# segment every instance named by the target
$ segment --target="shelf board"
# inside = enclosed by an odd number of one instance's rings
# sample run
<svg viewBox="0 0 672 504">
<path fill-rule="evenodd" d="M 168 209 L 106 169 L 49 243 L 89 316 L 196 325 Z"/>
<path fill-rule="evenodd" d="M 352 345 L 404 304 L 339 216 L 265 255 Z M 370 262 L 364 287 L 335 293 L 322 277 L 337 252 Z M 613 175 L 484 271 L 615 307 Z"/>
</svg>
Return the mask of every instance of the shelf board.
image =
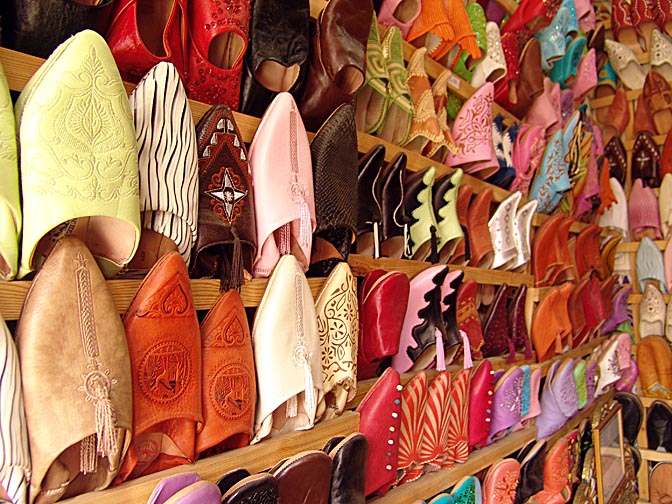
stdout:
<svg viewBox="0 0 672 504">
<path fill-rule="evenodd" d="M 373 257 L 356 254 L 350 254 L 348 262 L 354 274 L 358 276 L 362 276 L 372 270 L 380 269 L 400 271 L 411 277 L 424 270 L 434 265 L 428 262 L 409 260 L 386 258 L 373 259 Z M 521 284 L 532 286 L 534 281 L 533 276 L 528 274 L 496 270 L 488 270 L 463 266 L 448 265 L 450 271 L 460 270 L 464 272 L 464 280 L 474 279 L 480 284 L 491 284 L 498 285 L 505 283 L 511 286 L 517 286 Z"/>
<path fill-rule="evenodd" d="M 506 457 L 520 448 L 530 441 L 536 438 L 537 427 L 531 427 L 511 434 L 489 446 L 471 453 L 466 463 L 462 464 L 456 464 L 453 468 L 443 469 L 439 471 L 426 474 L 416 481 L 402 485 L 391 490 L 384 496 L 373 499 L 369 502 L 380 504 L 408 504 L 419 498 L 428 498 L 439 493 L 456 484 L 464 477 L 473 475 L 490 465 L 495 461 Z"/>
<path fill-rule="evenodd" d="M 640 243 L 638 240 L 633 242 L 623 242 L 619 243 L 616 247 L 616 252 L 633 253 L 637 253 Z M 667 244 L 667 240 L 654 240 L 654 244 L 656 245 L 659 250 L 664 251 Z"/>
<path fill-rule="evenodd" d="M 198 461 L 190 465 L 184 465 L 136 479 L 103 491 L 91 492 L 59 502 L 74 504 L 89 504 L 145 503 L 159 481 L 172 475 L 189 472 L 195 472 L 204 480 L 215 482 L 226 472 L 240 468 L 246 468 L 252 473 L 260 472 L 273 466 L 280 460 L 306 450 L 321 449 L 331 437 L 357 432 L 359 425 L 359 413 L 345 412 L 342 416 L 320 423 L 310 430 L 293 432 L 265 440 L 257 444 L 234 450 Z"/>
<path fill-rule="evenodd" d="M 0 313 L 5 320 L 17 320 L 20 316 L 25 297 L 31 285 L 31 281 L 12 281 L 10 282 L 0 282 Z M 215 303 L 221 294 L 219 290 L 220 280 L 200 279 L 191 279 L 192 294 L 196 310 L 207 310 Z M 117 310 L 121 314 L 126 311 L 142 280 L 124 280 L 108 280 L 107 284 L 115 303 Z M 268 279 L 254 279 L 246 282 L 240 291 L 243 302 L 246 307 L 254 307 L 259 305 L 267 284 Z M 325 282 L 325 278 L 309 278 L 309 283 L 313 297 L 316 298 Z"/>
</svg>

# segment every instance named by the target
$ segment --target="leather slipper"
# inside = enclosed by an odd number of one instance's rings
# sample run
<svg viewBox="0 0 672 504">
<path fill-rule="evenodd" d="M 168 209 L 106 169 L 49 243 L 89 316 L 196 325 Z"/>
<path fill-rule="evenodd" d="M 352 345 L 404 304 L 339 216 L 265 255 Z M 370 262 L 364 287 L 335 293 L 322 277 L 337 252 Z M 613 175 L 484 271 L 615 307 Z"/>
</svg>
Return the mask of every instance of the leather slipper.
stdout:
<svg viewBox="0 0 672 504">
<path fill-rule="evenodd" d="M 331 457 L 322 451 L 318 450 L 308 450 L 297 454 L 278 464 L 271 472 L 278 482 L 278 504 L 301 504 L 307 502 L 318 504 L 329 504 L 333 463 Z"/>
<path fill-rule="evenodd" d="M 131 360 L 131 369 L 133 380 L 133 443 L 120 471 L 119 481 L 159 471 L 182 464 L 192 463 L 195 459 L 195 432 L 203 420 L 201 398 L 201 346 L 197 315 L 191 295 L 191 288 L 185 264 L 179 253 L 173 252 L 163 256 L 153 267 L 140 285 L 123 318 Z"/>
<path fill-rule="evenodd" d="M 32 465 L 30 500 L 52 502 L 60 498 L 106 488 L 117 474 L 131 442 L 133 410 L 132 377 L 131 365 L 126 336 L 113 299 L 92 255 L 81 241 L 74 237 L 63 238 L 56 246 L 33 281 L 25 301 L 16 331 Z M 45 408 L 55 414 L 45 416 Z M 185 267 L 178 254 L 176 259 Z M 45 370 L 52 374 L 45 377 Z"/>
<path fill-rule="evenodd" d="M 104 39 L 95 32 L 86 30 L 70 38 L 58 47 L 26 84 L 16 104 L 17 130 L 21 146 L 20 157 L 24 220 L 19 278 L 40 267 L 56 241 L 63 236 L 74 235 L 86 242 L 106 277 L 113 276 L 132 259 L 140 239 L 140 223 L 138 196 L 138 162 L 135 136 L 128 99 L 113 57 Z M 97 110 L 95 121 L 89 122 L 91 106 Z"/>
</svg>

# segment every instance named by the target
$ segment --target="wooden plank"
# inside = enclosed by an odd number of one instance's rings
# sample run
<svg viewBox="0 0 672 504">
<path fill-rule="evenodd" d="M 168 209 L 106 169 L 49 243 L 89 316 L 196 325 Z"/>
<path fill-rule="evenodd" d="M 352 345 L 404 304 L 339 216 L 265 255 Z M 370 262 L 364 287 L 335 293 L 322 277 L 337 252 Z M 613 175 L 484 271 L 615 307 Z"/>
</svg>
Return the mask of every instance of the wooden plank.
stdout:
<svg viewBox="0 0 672 504">
<path fill-rule="evenodd" d="M 342 416 L 325 422 L 319 423 L 311 430 L 294 432 L 265 440 L 258 444 L 234 450 L 198 461 L 194 464 L 181 466 L 143 477 L 103 491 L 92 492 L 59 502 L 74 504 L 92 504 L 145 503 L 160 480 L 172 475 L 189 472 L 195 472 L 204 480 L 215 482 L 228 471 L 239 468 L 246 468 L 252 473 L 260 472 L 273 466 L 280 460 L 305 450 L 321 449 L 330 438 L 340 435 L 347 435 L 357 431 L 359 426 L 359 413 L 345 412 Z"/>
<path fill-rule="evenodd" d="M 0 312 L 5 320 L 17 320 L 20 316 L 25 297 L 31 285 L 31 281 L 0 282 Z M 208 310 L 220 296 L 219 285 L 219 280 L 201 279 L 191 279 L 192 294 L 196 310 Z M 119 313 L 125 313 L 142 280 L 137 280 L 108 280 L 107 284 Z M 259 305 L 267 284 L 268 279 L 253 279 L 246 282 L 240 291 L 243 302 L 246 307 L 254 307 Z M 325 278 L 310 278 L 308 280 L 314 299 L 318 295 L 325 281 Z"/>
<path fill-rule="evenodd" d="M 636 254 L 638 250 L 640 243 L 638 240 L 633 242 L 622 242 L 617 245 L 616 250 L 617 253 L 621 252 L 626 253 L 632 253 Z M 664 251 L 667 244 L 667 240 L 654 240 L 654 244 L 656 245 L 659 250 Z"/>
<path fill-rule="evenodd" d="M 489 466 L 494 462 L 507 456 L 524 446 L 528 442 L 536 438 L 537 430 L 534 426 L 511 434 L 489 446 L 471 453 L 466 463 L 456 465 L 452 468 L 442 470 L 424 475 L 416 481 L 402 485 L 391 490 L 383 497 L 376 498 L 369 501 L 378 504 L 408 504 L 420 498 L 428 498 L 441 492 L 453 486 L 463 478 L 472 475 Z"/>
<path fill-rule="evenodd" d="M 362 276 L 368 272 L 375 269 L 380 269 L 400 271 L 411 277 L 424 270 L 434 265 L 428 262 L 387 258 L 374 259 L 374 257 L 355 254 L 350 254 L 348 262 L 355 275 Z M 499 285 L 503 283 L 513 286 L 517 286 L 521 284 L 525 284 L 529 286 L 533 286 L 533 276 L 528 274 L 516 273 L 506 271 L 494 270 L 487 270 L 462 266 L 448 265 L 450 271 L 460 270 L 464 271 L 464 280 L 474 279 L 480 284 L 490 284 Z"/>
</svg>

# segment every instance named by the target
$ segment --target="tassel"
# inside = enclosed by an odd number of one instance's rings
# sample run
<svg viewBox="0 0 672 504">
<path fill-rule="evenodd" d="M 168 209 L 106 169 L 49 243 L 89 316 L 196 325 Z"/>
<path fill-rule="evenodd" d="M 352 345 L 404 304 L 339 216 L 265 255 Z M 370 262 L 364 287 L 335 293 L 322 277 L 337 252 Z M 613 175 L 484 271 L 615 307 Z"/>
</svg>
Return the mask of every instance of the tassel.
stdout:
<svg viewBox="0 0 672 504">
<path fill-rule="evenodd" d="M 465 331 L 459 331 L 463 341 L 463 352 L 464 356 L 463 361 L 463 368 L 468 369 L 473 368 L 473 360 L 472 360 L 470 344 L 468 337 Z"/>
<path fill-rule="evenodd" d="M 312 226 L 310 212 L 307 204 L 304 198 L 300 204 L 300 242 L 302 247 L 306 247 L 310 246 L 311 242 L 312 234 Z"/>
<path fill-rule="evenodd" d="M 232 256 L 229 269 L 226 267 L 228 262 L 227 260 L 222 261 L 221 275 L 220 280 L 220 291 L 227 291 L 233 289 L 238 289 L 244 282 L 242 251 L 242 245 L 236 229 L 231 227 L 231 232 L 234 238 Z M 228 275 L 226 274 L 228 269 Z"/>
<path fill-rule="evenodd" d="M 279 230 L 279 239 L 278 248 L 280 256 L 290 254 L 291 250 L 291 237 L 290 224 L 286 224 L 281 226 Z"/>
<path fill-rule="evenodd" d="M 97 453 L 103 457 L 110 459 L 117 449 L 116 422 L 111 402 L 108 393 L 105 397 L 98 400 L 95 405 L 96 425 L 98 443 L 97 448 Z"/>
<path fill-rule="evenodd" d="M 443 339 L 442 335 L 439 329 L 435 329 L 436 347 L 436 369 L 439 371 L 446 371 L 445 354 Z"/>
<path fill-rule="evenodd" d="M 298 408 L 297 395 L 294 395 L 287 401 L 286 406 L 286 418 L 293 418 L 297 416 L 298 412 Z"/>
<path fill-rule="evenodd" d="M 309 364 L 307 360 L 304 360 L 304 382 L 306 402 L 306 407 L 308 411 L 314 411 L 317 404 L 312 376 L 312 371 Z"/>
<path fill-rule="evenodd" d="M 96 442 L 96 434 L 93 434 L 83 439 L 80 444 L 80 471 L 82 474 L 86 474 L 95 472 L 97 467 Z"/>
</svg>

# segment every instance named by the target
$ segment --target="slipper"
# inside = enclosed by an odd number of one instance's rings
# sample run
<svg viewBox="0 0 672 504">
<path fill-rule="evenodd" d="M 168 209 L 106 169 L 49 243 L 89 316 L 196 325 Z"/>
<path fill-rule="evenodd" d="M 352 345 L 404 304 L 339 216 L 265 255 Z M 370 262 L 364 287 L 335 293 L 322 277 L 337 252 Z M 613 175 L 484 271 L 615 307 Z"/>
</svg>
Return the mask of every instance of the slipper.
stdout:
<svg viewBox="0 0 672 504">
<path fill-rule="evenodd" d="M 479 449 L 484 447 L 491 430 L 493 397 L 495 382 L 494 377 L 495 373 L 492 364 L 488 359 L 478 361 L 471 371 L 469 396 L 468 427 L 468 436 L 469 450 Z"/>
<path fill-rule="evenodd" d="M 59 47 L 28 81 L 16 103 L 17 130 L 21 147 L 20 157 L 24 220 L 19 277 L 23 277 L 40 266 L 57 240 L 63 236 L 74 235 L 85 241 L 106 277 L 113 276 L 132 259 L 140 239 L 140 221 L 138 197 L 138 162 L 135 136 L 128 99 L 114 60 L 104 39 L 95 32 L 86 30 L 70 38 Z M 94 105 L 97 111 L 96 117 L 99 121 L 89 122 L 89 111 Z"/>
<path fill-rule="evenodd" d="M 356 116 L 357 130 L 362 131 L 368 134 L 373 134 L 382 128 L 390 103 L 390 95 L 388 94 L 389 76 L 379 36 L 378 24 L 374 13 L 366 49 L 366 61 L 365 84 L 356 95 Z"/>
<path fill-rule="evenodd" d="M 452 377 L 449 407 L 448 428 L 445 447 L 442 460 L 442 467 L 452 467 L 456 464 L 462 464 L 466 462 L 469 456 L 469 439 L 468 435 L 469 405 L 469 396 L 471 380 L 471 374 L 469 369 L 461 369 Z"/>
<path fill-rule="evenodd" d="M 577 78 L 572 82 L 570 88 L 573 92 L 573 96 L 574 102 L 578 104 L 583 102 L 588 93 L 594 89 L 598 84 L 598 78 L 596 64 L 596 56 L 595 49 L 590 48 L 588 52 L 581 57 L 576 74 Z"/>
<path fill-rule="evenodd" d="M 251 443 L 257 443 L 268 436 L 275 436 L 287 432 L 310 429 L 314 424 L 317 405 L 323 393 L 322 368 L 318 328 L 314 302 L 309 285 L 303 273 L 301 265 L 293 254 L 289 254 L 281 257 L 271 276 L 255 316 L 252 333 L 258 389 L 255 426 L 255 435 Z M 282 326 L 276 325 L 280 312 L 285 322 Z"/>
<path fill-rule="evenodd" d="M 16 127 L 12 102 L 7 81 L 2 67 L 0 64 L 0 148 L 2 160 L 0 162 L 0 217 L 2 224 L 0 228 L 0 280 L 12 280 L 17 273 L 19 257 L 19 238 L 22 226 L 22 217 L 20 200 L 18 156 L 16 137 Z"/>
<path fill-rule="evenodd" d="M 411 27 L 421 12 L 421 4 L 420 0 L 383 0 L 380 6 L 378 17 L 378 22 L 383 25 L 389 27 L 396 27 L 400 32 L 405 40 Z"/>
<path fill-rule="evenodd" d="M 563 142 L 563 135 L 561 130 L 558 130 L 550 139 L 545 149 L 541 166 L 541 170 L 536 176 L 531 188 L 529 198 L 538 200 L 538 213 L 551 214 L 557 206 L 563 193 L 571 188 L 567 166 L 564 161 Z"/>
<path fill-rule="evenodd" d="M 546 27 L 536 32 L 533 36 L 541 43 L 542 63 L 542 67 L 544 71 L 548 72 L 552 67 L 555 61 L 561 59 L 565 54 L 565 37 L 566 37 L 571 15 L 567 7 L 561 6 L 550 24 Z"/>
<path fill-rule="evenodd" d="M 382 222 L 382 180 L 381 173 L 385 164 L 385 147 L 381 144 L 377 144 L 358 159 L 357 199 L 356 249 L 358 254 L 373 256 L 376 259 L 380 257 L 380 237 Z"/>
<path fill-rule="evenodd" d="M 401 404 L 398 453 L 397 476 L 396 484 L 417 480 L 422 475 L 423 466 L 419 464 L 420 458 L 420 449 L 424 424 L 424 419 L 426 408 L 428 385 L 428 379 L 425 370 L 414 375 L 404 387 L 401 396 Z"/>
<path fill-rule="evenodd" d="M 541 57 L 541 47 L 539 41 L 533 37 L 526 42 L 521 51 L 519 58 L 520 76 L 515 85 L 516 102 L 511 105 L 510 110 L 518 117 L 524 117 L 533 101 L 544 92 L 544 74 L 542 70 Z"/>
<path fill-rule="evenodd" d="M 652 69 L 648 73 L 644 82 L 642 94 L 645 106 L 654 124 L 657 134 L 666 135 L 672 128 L 672 88 L 665 78 L 656 71 Z"/>
<path fill-rule="evenodd" d="M 140 179 L 140 207 L 143 230 L 137 252 L 128 268 L 148 271 L 164 253 L 174 250 L 178 250 L 187 265 L 190 261 L 192 248 L 196 240 L 198 207 L 198 164 L 196 132 L 187 96 L 176 68 L 170 62 L 161 62 L 152 68 L 138 84 L 129 97 L 135 129 L 139 161 Z"/>
<path fill-rule="evenodd" d="M 382 234 L 380 238 L 381 255 L 386 257 L 399 258 L 411 256 L 409 237 L 409 220 L 405 214 L 404 201 L 404 185 L 407 157 L 404 152 L 398 152 L 382 170 L 380 182 L 382 189 L 382 200 L 381 204 L 382 214 Z"/>
<path fill-rule="evenodd" d="M 436 233 L 437 225 L 432 202 L 432 189 L 436 174 L 436 168 L 432 166 L 408 176 L 404 182 L 403 204 L 405 213 L 408 218 L 409 247 L 410 253 L 409 258 L 422 261 L 437 253 L 438 237 Z"/>
<path fill-rule="evenodd" d="M 662 293 L 667 293 L 667 284 L 665 280 L 664 265 L 663 255 L 654 242 L 648 237 L 644 237 L 640 242 L 637 252 L 636 259 L 636 274 L 639 284 L 640 293 L 644 291 L 647 281 L 651 280 L 658 282 L 658 286 Z"/>
<path fill-rule="evenodd" d="M 500 32 L 497 24 L 491 21 L 486 24 L 487 44 L 487 50 L 485 56 L 475 67 L 470 82 L 473 87 L 479 88 L 486 82 L 492 82 L 493 84 L 502 79 L 506 76 L 507 70 L 504 51 L 502 45 Z"/>
<path fill-rule="evenodd" d="M 663 76 L 668 81 L 672 80 L 672 41 L 666 36 L 662 34 L 658 29 L 654 29 L 651 38 L 650 62 L 651 68 L 655 70 Z"/>
<path fill-rule="evenodd" d="M 647 284 L 639 304 L 639 337 L 642 339 L 648 336 L 661 336 L 665 335 L 666 312 L 666 305 L 662 293 L 652 283 Z"/>
<path fill-rule="evenodd" d="M 574 82 L 577 74 L 579 63 L 587 43 L 586 36 L 580 36 L 573 39 L 567 46 L 564 54 L 562 58 L 553 62 L 549 75 L 552 81 L 560 84 L 563 89 L 564 89 Z"/>
<path fill-rule="evenodd" d="M 195 459 L 195 432 L 203 420 L 201 398 L 201 350 L 198 320 L 191 294 L 190 282 L 184 261 L 176 251 L 163 256 L 152 268 L 140 285 L 123 318 L 131 361 L 131 372 L 133 387 L 133 442 L 117 478 L 118 482 L 159 471 L 182 464 L 193 463 Z"/>
<path fill-rule="evenodd" d="M 513 147 L 512 157 L 516 175 L 509 189 L 512 191 L 519 191 L 526 195 L 531 182 L 536 173 L 541 161 L 545 146 L 544 139 L 544 128 L 541 126 L 523 123 L 520 128 Z"/>
<path fill-rule="evenodd" d="M 517 253 L 514 232 L 518 206 L 523 194 L 517 191 L 512 193 L 504 200 L 500 204 L 488 223 L 492 245 L 494 250 L 493 263 L 492 261 L 491 268 L 495 269 L 499 268 L 508 269 L 508 264 L 513 260 L 517 258 Z"/>
<path fill-rule="evenodd" d="M 304 272 L 309 268 L 313 233 L 316 226 L 313 181 L 310 148 L 306 132 L 297 107 L 291 94 L 284 92 L 278 94 L 262 117 L 249 150 L 249 159 L 253 182 L 257 237 L 257 251 L 252 273 L 254 277 L 266 277 L 271 274 L 281 255 L 292 254 L 297 258 Z"/>
<path fill-rule="evenodd" d="M 310 502 L 316 504 L 329 504 L 333 465 L 333 460 L 328 454 L 321 450 L 307 450 L 292 456 L 276 465 L 269 473 L 276 478 L 278 485 L 278 503 L 285 502 Z"/>
<path fill-rule="evenodd" d="M 248 155 L 232 111 L 226 105 L 216 105 L 206 112 L 197 125 L 199 165 L 199 184 L 198 233 L 190 273 L 192 277 L 218 278 L 220 282 L 220 292 L 237 288 L 244 283 L 245 272 L 251 273 L 257 248 L 257 236 L 255 224 L 255 199 Z"/>
<path fill-rule="evenodd" d="M 76 237 L 67 237 L 59 241 L 36 276 L 26 297 L 16 332 L 16 341 L 21 367 L 21 375 L 32 464 L 30 499 L 51 502 L 62 497 L 106 488 L 114 479 L 131 443 L 133 403 L 131 366 L 126 336 L 113 299 L 102 274 L 87 247 Z M 56 379 L 45 377 L 46 370 L 60 377 Z M 44 416 L 45 408 L 61 414 Z M 177 255 L 178 260 L 184 269 L 183 260 Z M 63 358 L 54 359 L 56 353 Z"/>
<path fill-rule="evenodd" d="M 444 440 L 448 422 L 450 391 L 451 381 L 449 371 L 442 371 L 429 383 L 424 414 L 424 419 L 420 444 L 418 462 L 424 473 L 436 471 L 441 468 L 440 460 L 442 453 Z"/>
<path fill-rule="evenodd" d="M 318 402 L 315 419 L 328 420 L 342 414 L 347 402 L 355 398 L 356 384 L 357 343 L 359 339 L 359 318 L 354 314 L 358 312 L 357 283 L 347 263 L 342 261 L 332 270 L 315 302 L 321 351 L 322 367 L 323 395 Z"/>
<path fill-rule="evenodd" d="M 357 185 L 358 159 L 357 138 L 353 106 L 344 103 L 336 109 L 319 129 L 311 141 L 310 148 L 313 170 L 314 193 L 316 224 L 308 274 L 312 276 L 328 276 L 335 265 L 348 259 L 350 248 L 356 236 L 357 218 L 357 193 L 351 189 Z"/>
<path fill-rule="evenodd" d="M 634 241 L 640 241 L 645 235 L 654 240 L 658 240 L 662 239 L 662 234 L 660 228 L 660 220 L 658 200 L 654 191 L 651 187 L 645 187 L 642 183 L 642 178 L 637 178 L 633 183 L 628 204 L 631 235 Z"/>
<path fill-rule="evenodd" d="M 254 422 L 256 399 L 256 378 L 252 345 L 248 322 L 242 299 L 237 291 L 229 290 L 222 294 L 208 312 L 200 326 L 202 374 L 201 400 L 203 416 L 203 423 L 199 425 L 196 435 L 196 457 L 204 453 L 210 456 L 248 445 L 254 433 Z"/>
<path fill-rule="evenodd" d="M 459 167 L 454 173 L 445 175 L 435 182 L 433 189 L 433 207 L 437 222 L 439 262 L 445 263 L 448 258 L 452 255 L 459 240 L 464 238 L 464 233 L 458 219 L 457 210 L 457 198 L 463 174 L 463 172 Z"/>
<path fill-rule="evenodd" d="M 611 0 L 611 24 L 613 31 L 615 40 L 625 45 L 633 51 L 639 52 L 643 51 L 639 42 L 639 38 L 633 22 L 633 16 L 631 3 L 626 0 Z"/>
<path fill-rule="evenodd" d="M 532 254 L 530 242 L 531 228 L 532 219 L 536 211 L 538 204 L 537 200 L 532 199 L 520 207 L 516 213 L 513 238 L 516 249 L 516 256 L 514 260 L 507 269 L 514 271 L 528 263 L 530 261 Z"/>
<path fill-rule="evenodd" d="M 662 180 L 659 191 L 659 197 L 658 197 L 661 232 L 663 239 L 668 239 L 670 236 L 670 231 L 672 228 L 672 173 L 665 173 Z"/>
<path fill-rule="evenodd" d="M 21 503 L 26 502 L 31 472 L 31 463 L 23 394 L 19 358 L 13 337 L 2 317 L 0 316 L 0 370 L 0 395 L 3 399 L 2 418 L 0 430 L 0 435 L 5 441 L 3 445 L 3 459 L 0 465 L 0 493 L 4 493 L 11 503 Z"/>
<path fill-rule="evenodd" d="M 644 87 L 645 75 L 636 56 L 630 48 L 620 43 L 607 39 L 605 42 L 605 47 L 613 69 L 625 87 L 629 89 L 641 89 Z"/>
<path fill-rule="evenodd" d="M 446 106 L 448 98 L 448 82 L 452 75 L 449 70 L 445 70 L 436 78 L 431 88 L 437 119 L 441 131 L 442 141 L 437 143 L 430 141 L 423 151 L 423 156 L 442 162 L 445 160 L 446 156 L 449 151 L 456 152 L 457 150 L 452 134 L 451 129 L 448 124 Z"/>
</svg>

